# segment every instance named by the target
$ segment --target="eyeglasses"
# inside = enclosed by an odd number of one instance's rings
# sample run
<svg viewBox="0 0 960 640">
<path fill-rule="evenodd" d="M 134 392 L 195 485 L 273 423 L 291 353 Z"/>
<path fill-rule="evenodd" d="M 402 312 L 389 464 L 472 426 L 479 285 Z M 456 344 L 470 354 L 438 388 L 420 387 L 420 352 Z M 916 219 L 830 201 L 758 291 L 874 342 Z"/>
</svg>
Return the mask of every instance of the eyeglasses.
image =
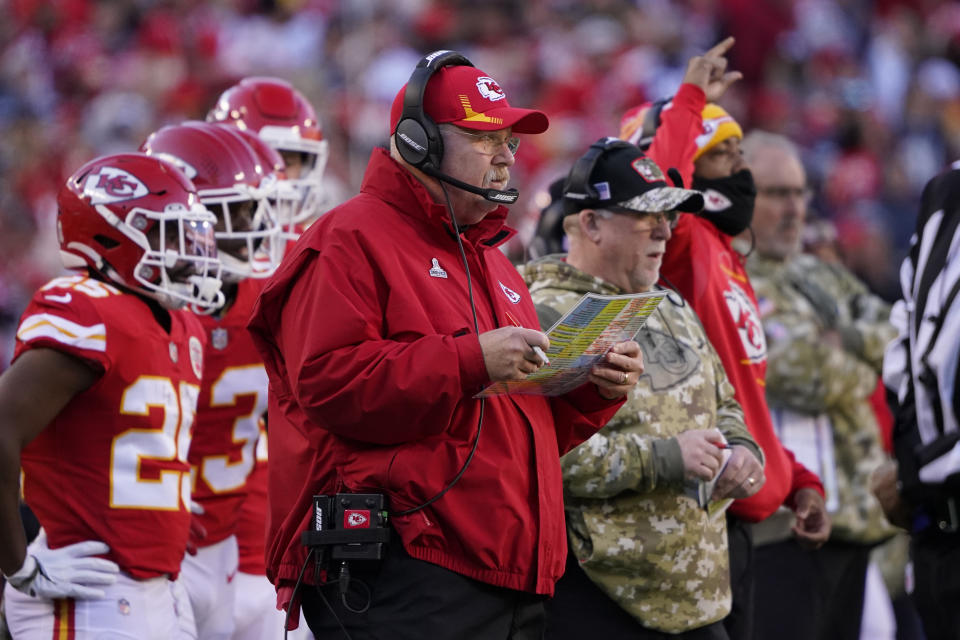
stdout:
<svg viewBox="0 0 960 640">
<path fill-rule="evenodd" d="M 801 199 L 808 202 L 812 199 L 813 193 L 809 187 L 771 186 L 765 187 L 757 187 L 757 194 L 762 195 L 771 199 L 781 200 L 794 199 Z"/>
<path fill-rule="evenodd" d="M 637 216 L 643 219 L 652 221 L 655 227 L 665 222 L 672 228 L 675 226 L 678 216 L 678 212 L 674 210 L 662 212 L 639 212 L 634 210 L 621 207 L 614 207 L 607 209 L 613 213 Z"/>
<path fill-rule="evenodd" d="M 493 155 L 499 152 L 504 144 L 513 156 L 516 154 L 520 143 L 520 138 L 516 136 L 503 137 L 493 132 L 489 132 L 475 133 L 453 125 L 445 127 L 459 134 L 472 139 L 475 143 L 475 147 L 483 153 L 489 155 Z"/>
</svg>

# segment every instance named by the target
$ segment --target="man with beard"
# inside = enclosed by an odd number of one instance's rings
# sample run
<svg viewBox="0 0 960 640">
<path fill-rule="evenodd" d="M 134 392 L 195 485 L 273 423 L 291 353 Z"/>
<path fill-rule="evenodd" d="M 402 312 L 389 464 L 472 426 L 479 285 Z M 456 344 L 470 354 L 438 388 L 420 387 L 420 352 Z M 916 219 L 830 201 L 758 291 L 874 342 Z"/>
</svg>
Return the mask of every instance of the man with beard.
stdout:
<svg viewBox="0 0 960 640">
<path fill-rule="evenodd" d="M 731 245 L 733 238 L 751 224 L 755 192 L 751 175 L 738 150 L 742 132 L 737 122 L 718 105 L 705 101 L 718 99 L 729 84 L 724 84 L 726 60 L 703 67 L 698 75 L 690 74 L 671 101 L 629 111 L 621 124 L 621 138 L 650 141 L 649 156 L 677 182 L 690 183 L 705 194 L 705 210 L 698 216 L 681 216 L 667 247 L 661 271 L 661 282 L 679 291 L 704 323 L 707 335 L 719 355 L 743 409 L 748 428 L 764 453 L 766 484 L 752 497 L 736 500 L 727 512 L 733 609 L 724 623 L 731 637 L 749 640 L 753 635 L 753 543 L 747 523 L 763 521 L 784 504 L 797 515 L 792 530 L 802 545 L 817 548 L 829 537 L 830 523 L 824 506 L 823 487 L 818 477 L 797 461 L 792 453 L 783 447 L 775 434 L 765 396 L 766 343 L 754 294 L 740 255 Z M 702 58 L 716 57 L 717 46 Z"/>
<path fill-rule="evenodd" d="M 894 534 L 869 486 L 870 475 L 885 462 L 871 397 L 877 385 L 885 348 L 896 333 L 889 321 L 889 307 L 840 264 L 828 264 L 800 250 L 809 197 L 805 171 L 795 145 L 783 136 L 753 130 L 743 142 L 744 156 L 753 171 L 757 192 L 751 229 L 742 233 L 752 235 L 754 247 L 746 266 L 756 294 L 769 351 L 766 393 L 776 431 L 781 440 L 825 480 L 832 526 L 829 541 L 815 554 L 805 552 L 790 535 L 791 514 L 784 509 L 753 527 L 756 558 L 756 633 L 759 638 L 859 639 L 866 576 L 871 548 Z"/>
</svg>

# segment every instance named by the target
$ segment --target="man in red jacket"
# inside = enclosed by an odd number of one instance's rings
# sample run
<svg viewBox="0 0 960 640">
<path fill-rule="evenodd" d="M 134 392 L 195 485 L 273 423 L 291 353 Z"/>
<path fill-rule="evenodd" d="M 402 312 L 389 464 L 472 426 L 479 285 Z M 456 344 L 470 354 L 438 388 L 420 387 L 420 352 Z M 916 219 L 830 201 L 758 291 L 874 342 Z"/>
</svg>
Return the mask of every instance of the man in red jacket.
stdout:
<svg viewBox="0 0 960 640">
<path fill-rule="evenodd" d="M 543 601 L 564 569 L 566 544 L 559 456 L 590 436 L 610 419 L 643 369 L 639 346 L 631 341 L 617 344 L 585 384 L 564 396 L 514 395 L 478 400 L 473 396 L 492 381 L 521 380 L 543 363 L 533 347 L 549 347 L 521 276 L 497 247 L 515 232 L 503 225 L 508 210 L 497 203 L 515 200 L 507 185 L 520 133 L 541 133 L 549 125 L 543 112 L 511 107 L 500 85 L 456 52 L 437 52 L 424 58 L 395 100 L 391 114 L 391 150 L 375 149 L 358 195 L 330 212 L 308 229 L 263 292 L 249 324 L 270 374 L 269 435 L 271 453 L 267 569 L 283 606 L 300 594 L 307 623 L 318 637 L 334 637 L 343 625 L 353 638 L 535 638 L 543 634 Z M 393 536 L 380 563 L 351 563 L 348 576 L 293 594 L 298 574 L 314 582 L 299 535 L 311 525 L 313 494 L 380 493 L 387 495 Z"/>
<path fill-rule="evenodd" d="M 735 501 L 728 511 L 728 523 L 733 609 L 725 624 L 731 638 L 752 638 L 753 596 L 752 540 L 746 523 L 763 521 L 783 504 L 791 508 L 797 516 L 793 531 L 801 545 L 820 547 L 829 536 L 830 524 L 823 501 L 823 488 L 818 477 L 796 461 L 792 453 L 783 448 L 775 434 L 765 396 L 766 344 L 755 297 L 743 264 L 743 258 L 731 245 L 732 238 L 749 226 L 753 208 L 753 180 L 739 153 L 742 130 L 733 118 L 713 102 L 720 97 L 731 82 L 724 55 L 734 41 L 731 37 L 690 63 L 684 83 L 670 102 L 629 110 L 621 124 L 621 138 L 650 143 L 648 155 L 665 170 L 675 168 L 685 184 L 704 192 L 706 207 L 700 215 L 681 215 L 668 243 L 661 271 L 664 285 L 675 287 L 692 306 L 703 322 L 708 337 L 720 357 L 742 407 L 747 426 L 765 454 L 766 484 L 750 498 Z"/>
</svg>

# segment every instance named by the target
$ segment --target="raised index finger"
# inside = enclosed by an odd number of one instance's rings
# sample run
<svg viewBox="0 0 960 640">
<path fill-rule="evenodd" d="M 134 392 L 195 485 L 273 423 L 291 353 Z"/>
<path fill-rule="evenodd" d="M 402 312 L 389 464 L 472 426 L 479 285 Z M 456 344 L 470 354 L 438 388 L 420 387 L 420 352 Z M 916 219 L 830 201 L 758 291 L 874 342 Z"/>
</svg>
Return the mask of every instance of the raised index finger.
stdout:
<svg viewBox="0 0 960 640">
<path fill-rule="evenodd" d="M 704 57 L 717 57 L 722 56 L 733 46 L 735 39 L 732 35 L 728 37 L 707 51 L 704 55 Z"/>
</svg>

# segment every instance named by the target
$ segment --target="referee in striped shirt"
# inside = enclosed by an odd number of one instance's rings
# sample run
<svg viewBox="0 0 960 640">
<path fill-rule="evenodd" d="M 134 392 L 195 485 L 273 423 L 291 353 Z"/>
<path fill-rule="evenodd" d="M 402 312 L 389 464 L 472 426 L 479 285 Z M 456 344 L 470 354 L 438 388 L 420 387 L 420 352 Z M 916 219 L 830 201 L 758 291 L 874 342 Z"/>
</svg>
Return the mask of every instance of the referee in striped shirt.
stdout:
<svg viewBox="0 0 960 640">
<path fill-rule="evenodd" d="M 890 520 L 911 531 L 911 552 L 915 581 L 913 596 L 928 640 L 960 640 L 960 530 L 960 379 L 960 193 L 960 161 L 930 181 L 924 190 L 916 230 L 909 253 L 901 268 L 902 299 L 894 305 L 891 320 L 900 333 L 885 353 L 883 377 L 895 417 L 894 443 L 898 466 L 882 470 L 874 477 L 873 488 Z"/>
</svg>

